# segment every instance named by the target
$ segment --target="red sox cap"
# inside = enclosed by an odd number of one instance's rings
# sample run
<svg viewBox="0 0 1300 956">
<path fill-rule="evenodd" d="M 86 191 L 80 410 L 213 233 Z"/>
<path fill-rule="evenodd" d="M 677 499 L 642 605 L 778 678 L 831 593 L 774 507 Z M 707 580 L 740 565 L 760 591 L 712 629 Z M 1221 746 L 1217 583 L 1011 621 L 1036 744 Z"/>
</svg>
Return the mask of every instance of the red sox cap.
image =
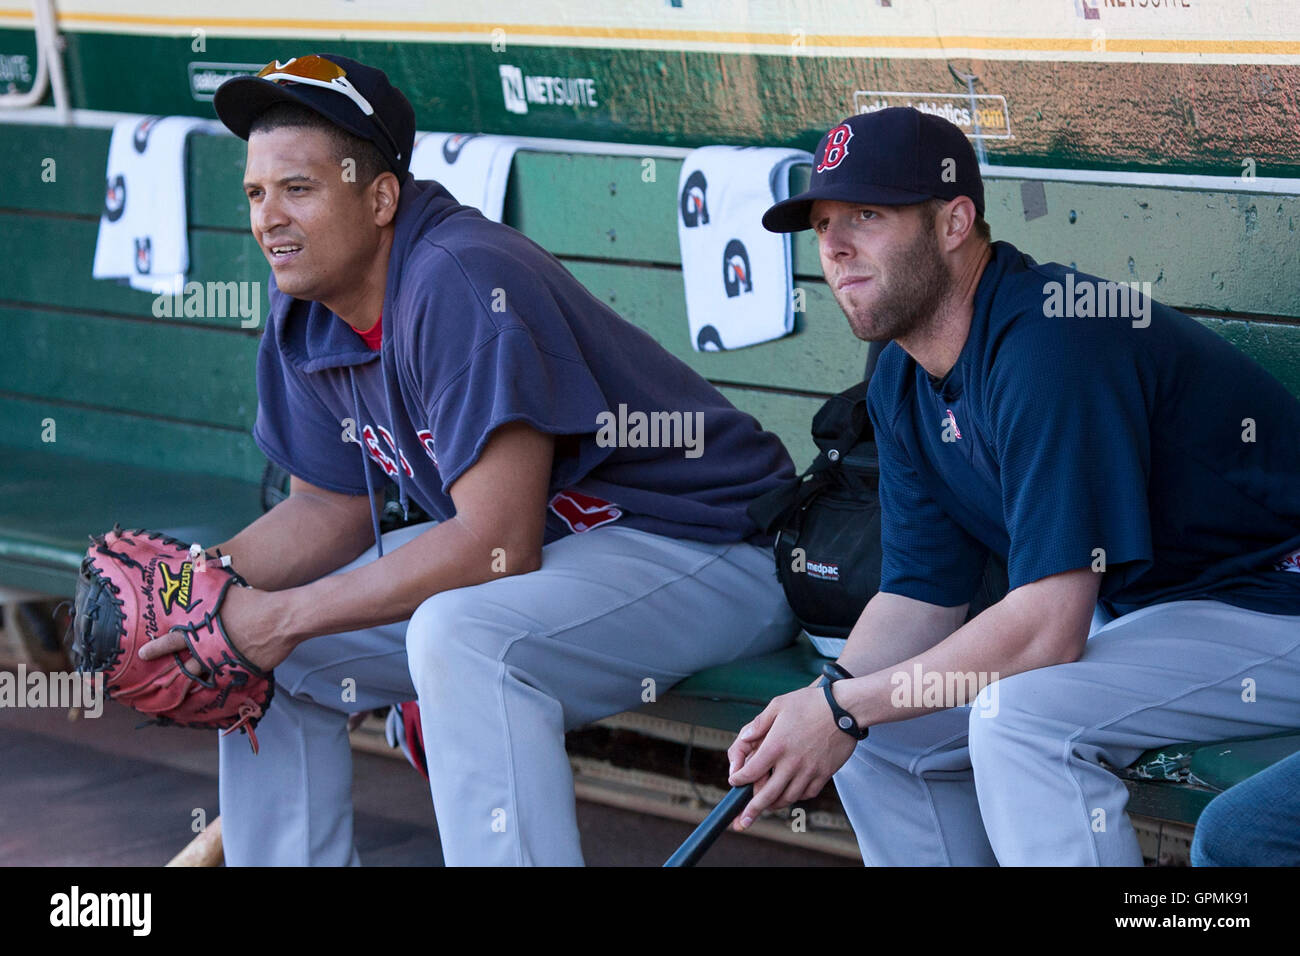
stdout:
<svg viewBox="0 0 1300 956">
<path fill-rule="evenodd" d="M 763 216 L 762 225 L 772 232 L 792 232 L 810 228 L 810 213 L 814 200 L 822 199 L 877 205 L 909 205 L 935 198 L 950 199 L 964 195 L 971 198 L 980 217 L 985 212 L 983 186 L 976 157 L 967 137 L 957 126 L 942 118 L 907 107 L 894 107 L 849 117 L 822 137 L 814 155 L 810 186 L 805 192 L 773 205 Z"/>
</svg>

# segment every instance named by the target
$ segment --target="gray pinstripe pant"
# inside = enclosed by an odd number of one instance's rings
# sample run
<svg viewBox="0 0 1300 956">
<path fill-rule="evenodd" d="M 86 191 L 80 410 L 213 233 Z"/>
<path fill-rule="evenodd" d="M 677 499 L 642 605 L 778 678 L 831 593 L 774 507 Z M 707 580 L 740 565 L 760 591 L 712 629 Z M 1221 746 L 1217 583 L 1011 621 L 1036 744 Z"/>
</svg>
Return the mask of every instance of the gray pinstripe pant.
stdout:
<svg viewBox="0 0 1300 956">
<path fill-rule="evenodd" d="M 1150 606 L 1110 621 L 1098 610 L 1081 660 L 1026 672 L 990 684 L 973 705 L 874 727 L 834 779 L 868 865 L 1142 865 L 1136 834 L 1124 810 L 1129 796 L 1123 782 L 1102 765 L 1126 767 L 1146 750 L 1171 743 L 1259 736 L 1300 728 L 1300 616 L 1270 615 L 1211 601 L 1182 601 Z"/>
<path fill-rule="evenodd" d="M 771 652 L 790 642 L 796 630 L 768 551 L 746 544 L 704 544 L 611 525 L 547 545 L 541 570 L 433 595 L 407 622 L 305 641 L 276 669 L 277 693 L 258 729 L 261 753 L 255 757 L 242 735 L 220 739 L 220 796 L 225 854 L 229 865 L 340 865 L 359 862 L 353 843 L 351 753 L 346 730 L 347 714 L 418 698 L 433 798 L 445 860 L 450 865 L 582 864 L 572 778 L 564 743 L 565 731 L 640 705 L 650 678 L 659 693 L 697 670 L 739 658 Z M 386 555 L 428 525 L 399 530 L 383 537 Z M 374 560 L 374 548 L 351 566 Z"/>
</svg>

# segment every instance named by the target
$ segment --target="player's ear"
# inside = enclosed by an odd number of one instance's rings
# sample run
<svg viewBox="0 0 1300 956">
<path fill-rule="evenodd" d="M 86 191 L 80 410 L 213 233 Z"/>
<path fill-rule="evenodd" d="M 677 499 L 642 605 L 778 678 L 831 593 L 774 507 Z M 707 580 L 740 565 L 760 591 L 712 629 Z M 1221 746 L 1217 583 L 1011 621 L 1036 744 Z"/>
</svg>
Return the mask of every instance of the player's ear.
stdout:
<svg viewBox="0 0 1300 956">
<path fill-rule="evenodd" d="M 959 247 L 973 229 L 977 215 L 973 201 L 968 197 L 963 195 L 950 200 L 941 207 L 938 216 L 938 235 L 940 247 L 946 252 Z"/>
<path fill-rule="evenodd" d="M 390 224 L 396 215 L 400 193 L 400 186 L 396 176 L 391 171 L 384 171 L 371 184 L 370 189 L 372 200 L 372 206 L 376 225 L 384 227 Z"/>
</svg>

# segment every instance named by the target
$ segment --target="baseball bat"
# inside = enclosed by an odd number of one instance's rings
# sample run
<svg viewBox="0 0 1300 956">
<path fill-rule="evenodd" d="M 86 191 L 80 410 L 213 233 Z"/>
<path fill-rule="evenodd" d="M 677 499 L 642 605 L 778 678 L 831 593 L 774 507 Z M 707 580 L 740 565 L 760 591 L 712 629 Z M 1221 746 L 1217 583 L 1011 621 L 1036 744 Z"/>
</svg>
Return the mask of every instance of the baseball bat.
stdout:
<svg viewBox="0 0 1300 956">
<path fill-rule="evenodd" d="M 663 867 L 683 867 L 694 866 L 749 801 L 753 793 L 753 783 L 734 788 L 727 794 L 665 863 Z"/>
<path fill-rule="evenodd" d="M 217 816 L 183 849 L 165 866 L 169 867 L 219 867 L 223 861 L 223 848 L 221 830 L 221 817 Z"/>
</svg>

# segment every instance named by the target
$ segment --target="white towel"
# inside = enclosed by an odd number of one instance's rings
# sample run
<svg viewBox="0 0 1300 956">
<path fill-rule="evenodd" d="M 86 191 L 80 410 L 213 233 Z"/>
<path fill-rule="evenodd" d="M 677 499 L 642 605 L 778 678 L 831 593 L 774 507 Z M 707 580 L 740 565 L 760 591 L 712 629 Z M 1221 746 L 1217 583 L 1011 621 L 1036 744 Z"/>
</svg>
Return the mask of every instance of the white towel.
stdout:
<svg viewBox="0 0 1300 956">
<path fill-rule="evenodd" d="M 793 163 L 811 163 L 811 153 L 781 148 L 710 146 L 693 150 L 684 161 L 679 178 L 677 220 L 690 335 L 695 350 L 735 349 L 778 338 L 793 330 L 792 272 L 789 234 L 768 233 L 761 224 L 762 214 L 775 202 L 788 198 L 788 172 Z"/>
<path fill-rule="evenodd" d="M 185 142 L 190 132 L 217 132 L 222 128 L 213 122 L 191 117 L 133 117 L 120 120 L 113 127 L 108 154 L 105 208 L 102 212 L 92 271 L 93 278 L 127 280 L 132 287 L 149 292 L 176 291 L 183 287 L 189 266 L 186 211 Z"/>
<path fill-rule="evenodd" d="M 413 148 L 410 168 L 415 180 L 437 180 L 462 204 L 477 208 L 489 219 L 500 223 L 503 218 L 504 200 L 513 157 L 520 144 L 514 138 L 492 135 L 431 132 L 422 135 Z"/>
</svg>

